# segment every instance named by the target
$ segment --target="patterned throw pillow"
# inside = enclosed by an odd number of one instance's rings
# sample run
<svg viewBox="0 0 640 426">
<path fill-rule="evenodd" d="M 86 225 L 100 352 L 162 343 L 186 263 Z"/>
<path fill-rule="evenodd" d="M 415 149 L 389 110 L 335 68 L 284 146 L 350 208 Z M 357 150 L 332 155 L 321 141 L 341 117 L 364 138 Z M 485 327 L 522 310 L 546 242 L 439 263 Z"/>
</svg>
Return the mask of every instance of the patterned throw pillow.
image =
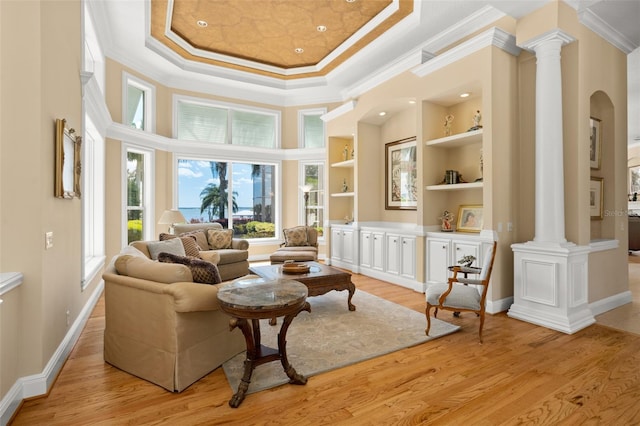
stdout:
<svg viewBox="0 0 640 426">
<path fill-rule="evenodd" d="M 233 229 L 224 229 L 220 230 L 208 229 L 207 232 L 207 236 L 209 248 L 213 250 L 222 249 L 226 249 L 231 248 L 233 233 Z"/>
<path fill-rule="evenodd" d="M 195 230 L 193 231 L 185 232 L 178 235 L 181 237 L 190 236 L 195 238 L 196 242 L 200 248 L 200 250 L 209 250 L 209 246 L 206 234 L 204 230 Z"/>
<path fill-rule="evenodd" d="M 179 238 L 182 242 L 185 253 L 186 256 L 199 257 L 200 247 L 197 243 L 195 236 L 178 236 L 171 234 L 161 233 L 159 236 L 160 241 L 165 241 L 170 239 Z"/>
<path fill-rule="evenodd" d="M 223 281 L 222 280 L 219 271 L 216 265 L 214 264 L 200 259 L 174 255 L 169 253 L 161 253 L 158 257 L 159 262 L 170 263 L 175 263 L 182 264 L 188 267 L 193 277 L 193 282 L 207 284 L 217 284 Z"/>
<path fill-rule="evenodd" d="M 304 226 L 298 226 L 293 228 L 285 229 L 283 231 L 285 239 L 285 247 L 305 246 L 309 246 L 307 234 L 307 228 Z"/>
</svg>

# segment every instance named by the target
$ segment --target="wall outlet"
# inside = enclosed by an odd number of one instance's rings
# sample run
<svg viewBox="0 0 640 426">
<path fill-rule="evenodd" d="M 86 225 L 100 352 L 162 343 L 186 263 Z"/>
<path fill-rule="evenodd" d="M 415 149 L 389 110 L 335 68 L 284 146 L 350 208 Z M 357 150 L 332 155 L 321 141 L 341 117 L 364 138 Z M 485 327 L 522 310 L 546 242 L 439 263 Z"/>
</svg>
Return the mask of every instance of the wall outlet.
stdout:
<svg viewBox="0 0 640 426">
<path fill-rule="evenodd" d="M 45 233 L 45 249 L 48 249 L 53 248 L 53 232 L 51 231 Z"/>
<path fill-rule="evenodd" d="M 508 232 L 512 232 L 513 230 L 513 224 L 512 222 L 508 222 L 507 225 L 507 230 Z"/>
</svg>

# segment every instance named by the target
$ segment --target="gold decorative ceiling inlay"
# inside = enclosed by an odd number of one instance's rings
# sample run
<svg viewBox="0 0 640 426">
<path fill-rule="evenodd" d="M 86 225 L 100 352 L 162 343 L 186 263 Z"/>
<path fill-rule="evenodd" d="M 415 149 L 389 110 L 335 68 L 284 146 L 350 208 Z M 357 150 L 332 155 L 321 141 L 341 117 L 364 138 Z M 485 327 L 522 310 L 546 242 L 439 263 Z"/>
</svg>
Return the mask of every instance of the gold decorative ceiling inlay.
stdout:
<svg viewBox="0 0 640 426">
<path fill-rule="evenodd" d="M 181 0 L 151 0 L 151 36 L 175 52 L 186 60 L 235 69 L 283 79 L 291 79 L 325 75 L 366 46 L 413 11 L 413 0 Z"/>
</svg>

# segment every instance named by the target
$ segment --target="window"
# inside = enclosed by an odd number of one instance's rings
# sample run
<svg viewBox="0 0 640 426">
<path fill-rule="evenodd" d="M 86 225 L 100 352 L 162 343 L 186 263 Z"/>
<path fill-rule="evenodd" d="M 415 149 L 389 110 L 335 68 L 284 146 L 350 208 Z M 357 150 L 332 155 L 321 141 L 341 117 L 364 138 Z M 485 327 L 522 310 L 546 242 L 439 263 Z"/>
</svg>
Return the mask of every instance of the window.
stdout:
<svg viewBox="0 0 640 426">
<path fill-rule="evenodd" d="M 315 227 L 318 231 L 319 236 L 323 236 L 324 208 L 324 191 L 323 187 L 324 177 L 324 163 L 301 163 L 301 172 L 302 176 L 301 181 L 305 185 L 311 188 L 308 199 L 305 201 L 303 196 L 301 207 L 303 221 L 300 223 L 305 223 L 309 226 Z"/>
<path fill-rule="evenodd" d="M 151 170 L 152 156 L 151 152 L 129 148 L 126 151 L 126 235 L 125 241 L 129 244 L 133 241 L 152 239 L 153 225 L 152 217 L 151 201 L 152 187 Z"/>
<path fill-rule="evenodd" d="M 123 86 L 123 124 L 142 130 L 153 132 L 155 131 L 153 119 L 155 88 L 143 81 L 127 73 L 123 73 L 124 88 Z"/>
<path fill-rule="evenodd" d="M 177 139 L 218 144 L 230 144 L 240 146 L 248 146 L 266 148 L 277 148 L 279 144 L 280 112 L 276 111 L 229 104 L 215 104 L 182 97 L 176 97 L 175 107 L 176 113 L 175 134 Z"/>
<path fill-rule="evenodd" d="M 325 126 L 320 117 L 326 113 L 326 108 L 322 109 L 304 110 L 300 110 L 298 114 L 299 142 L 299 146 L 303 148 L 325 148 Z"/>
<path fill-rule="evenodd" d="M 238 162 L 180 158 L 178 162 L 178 207 L 188 222 L 218 222 L 225 228 L 233 228 L 235 238 L 275 238 L 275 210 L 276 166 L 272 164 L 255 164 Z"/>
<path fill-rule="evenodd" d="M 85 120 L 85 135 L 83 143 L 83 150 L 82 197 L 83 210 L 82 223 L 84 264 L 83 268 L 82 289 L 88 284 L 103 266 L 105 258 L 105 240 L 104 229 L 105 223 L 104 204 L 105 188 L 104 153 L 104 140 L 96 129 L 91 120 L 86 115 Z"/>
</svg>

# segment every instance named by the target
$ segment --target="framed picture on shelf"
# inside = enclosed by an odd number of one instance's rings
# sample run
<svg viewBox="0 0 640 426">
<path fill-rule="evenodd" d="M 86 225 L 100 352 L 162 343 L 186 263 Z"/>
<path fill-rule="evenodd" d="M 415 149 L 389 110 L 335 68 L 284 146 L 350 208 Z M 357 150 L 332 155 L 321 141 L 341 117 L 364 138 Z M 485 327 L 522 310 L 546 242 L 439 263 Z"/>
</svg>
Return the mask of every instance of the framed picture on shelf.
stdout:
<svg viewBox="0 0 640 426">
<path fill-rule="evenodd" d="M 483 205 L 460 205 L 458 210 L 456 232 L 479 232 L 482 230 L 483 222 Z"/>
<path fill-rule="evenodd" d="M 417 186 L 416 151 L 416 137 L 409 138 L 385 144 L 385 162 L 386 166 L 385 175 L 385 209 L 390 210 L 394 209 L 417 210 L 417 200 L 418 190 Z"/>
<path fill-rule="evenodd" d="M 590 117 L 590 169 L 600 169 L 601 165 L 602 135 L 602 127 L 601 120 L 593 117 Z"/>
<path fill-rule="evenodd" d="M 590 182 L 589 194 L 590 206 L 590 216 L 592 220 L 603 220 L 603 178 L 599 177 L 591 177 Z"/>
</svg>

